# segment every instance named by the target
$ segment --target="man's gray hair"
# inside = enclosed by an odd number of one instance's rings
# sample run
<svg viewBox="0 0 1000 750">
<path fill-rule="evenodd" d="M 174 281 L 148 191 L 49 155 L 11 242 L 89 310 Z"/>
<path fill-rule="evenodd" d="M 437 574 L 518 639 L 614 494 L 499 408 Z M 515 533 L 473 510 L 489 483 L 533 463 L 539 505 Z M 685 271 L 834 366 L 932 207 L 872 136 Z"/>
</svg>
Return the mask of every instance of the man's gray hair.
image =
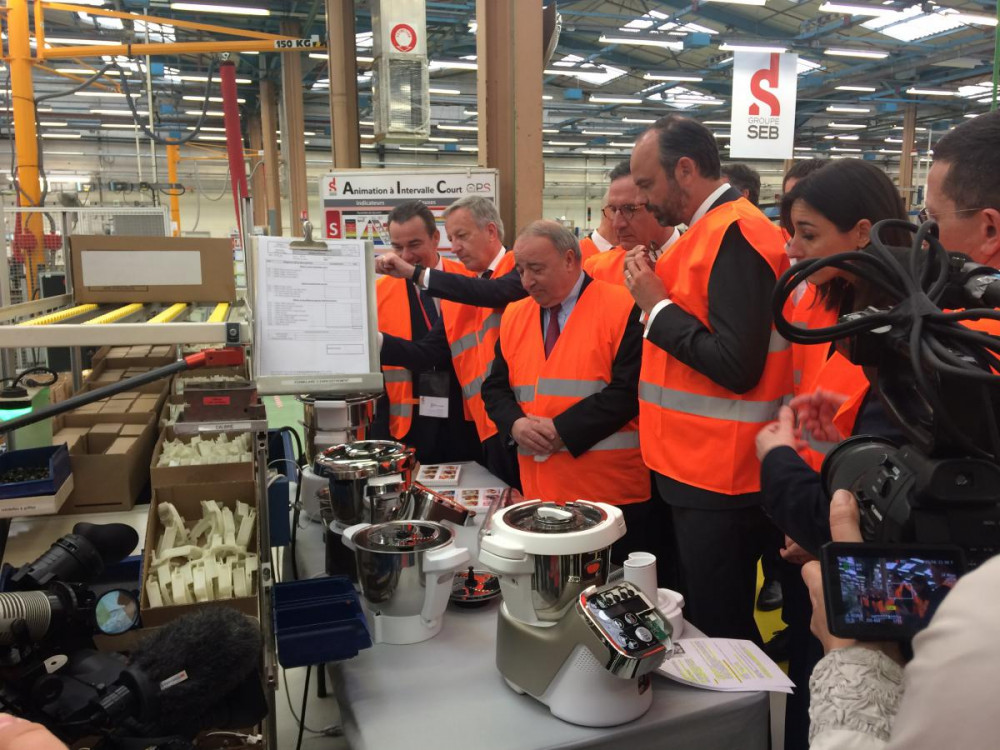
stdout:
<svg viewBox="0 0 1000 750">
<path fill-rule="evenodd" d="M 532 222 L 519 233 L 518 239 L 529 236 L 548 239 L 560 254 L 572 250 L 576 259 L 581 260 L 582 256 L 578 241 L 574 234 L 562 224 L 556 221 L 543 219 Z"/>
<path fill-rule="evenodd" d="M 451 204 L 445 211 L 443 215 L 445 219 L 455 210 L 462 209 L 469 211 L 476 224 L 481 230 L 485 230 L 488 224 L 493 223 L 496 227 L 501 244 L 504 238 L 504 226 L 497 207 L 493 200 L 477 195 L 468 195 Z"/>
</svg>

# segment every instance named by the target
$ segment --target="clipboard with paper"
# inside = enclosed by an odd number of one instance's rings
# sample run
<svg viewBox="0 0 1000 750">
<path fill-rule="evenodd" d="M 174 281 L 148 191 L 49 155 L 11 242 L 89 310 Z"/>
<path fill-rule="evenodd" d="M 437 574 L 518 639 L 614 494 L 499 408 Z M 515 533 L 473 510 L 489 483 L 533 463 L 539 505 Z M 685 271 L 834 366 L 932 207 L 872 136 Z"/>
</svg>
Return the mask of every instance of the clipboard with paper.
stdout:
<svg viewBox="0 0 1000 750">
<path fill-rule="evenodd" d="M 263 395 L 319 394 L 344 395 L 382 391 L 383 383 L 378 353 L 374 263 L 372 243 L 362 241 L 312 240 L 310 228 L 307 224 L 305 240 L 265 236 L 255 238 L 252 287 L 253 293 L 254 334 L 253 363 L 258 392 Z"/>
</svg>

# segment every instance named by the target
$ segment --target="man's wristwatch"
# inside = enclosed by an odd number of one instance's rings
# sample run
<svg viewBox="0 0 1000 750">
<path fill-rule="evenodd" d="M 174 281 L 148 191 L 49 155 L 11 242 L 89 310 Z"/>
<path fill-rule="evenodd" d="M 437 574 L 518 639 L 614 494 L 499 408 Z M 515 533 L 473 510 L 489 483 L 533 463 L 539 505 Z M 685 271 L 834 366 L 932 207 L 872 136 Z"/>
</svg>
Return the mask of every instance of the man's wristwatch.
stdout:
<svg viewBox="0 0 1000 750">
<path fill-rule="evenodd" d="M 418 263 L 414 265 L 414 269 L 411 276 L 411 280 L 414 284 L 419 286 L 420 282 L 421 274 L 426 270 L 424 266 Z"/>
</svg>

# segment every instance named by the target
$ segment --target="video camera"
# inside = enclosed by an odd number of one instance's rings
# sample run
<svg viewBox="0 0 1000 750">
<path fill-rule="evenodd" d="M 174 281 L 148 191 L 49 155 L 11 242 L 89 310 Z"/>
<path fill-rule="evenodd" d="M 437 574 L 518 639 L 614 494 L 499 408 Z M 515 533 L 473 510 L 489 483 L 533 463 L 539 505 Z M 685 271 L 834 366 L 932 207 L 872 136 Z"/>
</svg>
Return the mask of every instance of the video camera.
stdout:
<svg viewBox="0 0 1000 750">
<path fill-rule="evenodd" d="M 821 471 L 823 484 L 831 496 L 836 489 L 849 489 L 859 501 L 863 539 L 880 547 L 823 550 L 827 594 L 841 594 L 829 607 L 831 632 L 846 637 L 908 638 L 914 632 L 913 617 L 903 618 L 893 603 L 888 617 L 869 606 L 861 629 L 851 627 L 850 610 L 857 610 L 866 596 L 858 592 L 881 570 L 880 586 L 904 589 L 911 580 L 936 577 L 942 564 L 954 578 L 964 570 L 964 559 L 974 566 L 1000 551 L 1000 339 L 990 334 L 1000 328 L 1000 276 L 995 269 L 974 263 L 966 256 L 945 251 L 938 238 L 934 221 L 918 226 L 899 220 L 884 220 L 871 229 L 871 244 L 865 249 L 796 264 L 779 278 L 773 304 L 776 329 L 792 343 L 815 344 L 835 341 L 838 351 L 865 370 L 873 393 L 908 440 L 903 446 L 879 436 L 859 435 L 842 442 L 826 455 Z M 823 267 L 835 267 L 853 276 L 852 286 L 869 285 L 891 304 L 842 315 L 836 326 L 814 329 L 796 328 L 781 315 L 786 300 L 801 282 Z M 915 234 L 910 248 L 885 246 L 879 236 L 890 227 Z"/>
<path fill-rule="evenodd" d="M 253 725 L 267 713 L 258 667 L 262 645 L 259 626 L 239 612 L 219 607 L 177 619 L 142 642 L 129 656 L 98 652 L 93 639 L 96 634 L 118 635 L 133 627 L 139 620 L 138 602 L 131 592 L 116 588 L 98 597 L 88 585 L 109 565 L 123 560 L 139 542 L 135 530 L 123 524 L 78 524 L 37 559 L 8 575 L 0 600 L 0 698 L 5 710 L 42 724 L 68 743 L 87 737 L 102 737 L 93 747 L 135 750 L 150 748 L 189 748 L 196 733 L 207 728 L 234 729 Z"/>
</svg>

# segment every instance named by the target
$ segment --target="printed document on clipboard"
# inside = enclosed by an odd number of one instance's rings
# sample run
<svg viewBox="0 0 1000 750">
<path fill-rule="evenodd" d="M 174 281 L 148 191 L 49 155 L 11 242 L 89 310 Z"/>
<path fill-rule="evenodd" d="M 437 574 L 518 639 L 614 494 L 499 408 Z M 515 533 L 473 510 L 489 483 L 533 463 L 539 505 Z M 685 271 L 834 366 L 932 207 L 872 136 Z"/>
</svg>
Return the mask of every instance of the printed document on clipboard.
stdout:
<svg viewBox="0 0 1000 750">
<path fill-rule="evenodd" d="M 254 370 L 258 391 L 263 395 L 313 393 L 346 394 L 382 391 L 383 385 L 378 352 L 373 253 L 371 242 L 327 240 L 305 248 L 293 238 L 263 236 L 256 238 L 254 285 Z"/>
</svg>

